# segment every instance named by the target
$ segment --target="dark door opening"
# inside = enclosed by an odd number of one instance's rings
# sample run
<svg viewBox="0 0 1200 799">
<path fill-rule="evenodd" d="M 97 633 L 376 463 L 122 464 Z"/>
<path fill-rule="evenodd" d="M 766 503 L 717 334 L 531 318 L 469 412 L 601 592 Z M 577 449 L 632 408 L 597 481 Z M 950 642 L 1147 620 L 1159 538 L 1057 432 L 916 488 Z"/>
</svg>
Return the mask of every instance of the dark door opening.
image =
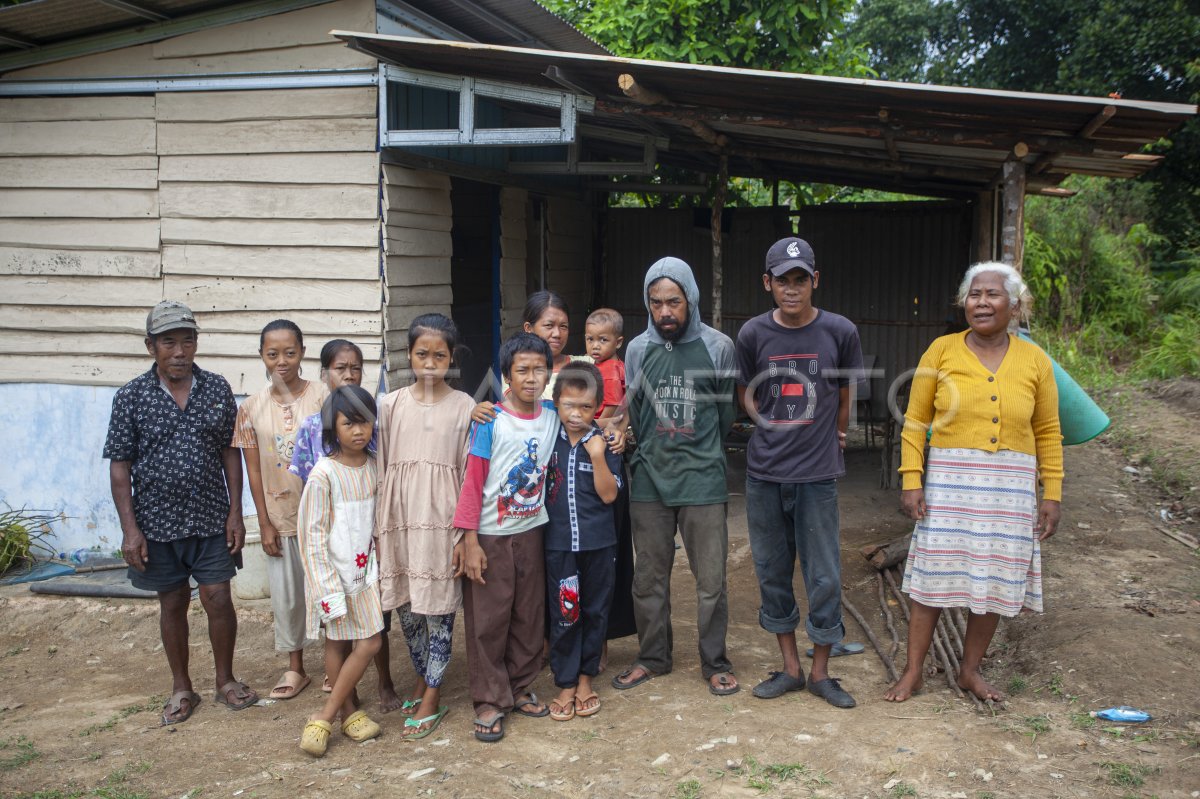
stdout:
<svg viewBox="0 0 1200 799">
<path fill-rule="evenodd" d="M 458 357 L 461 374 L 459 388 L 481 399 L 491 398 L 476 391 L 484 384 L 498 348 L 499 314 L 498 263 L 499 187 L 452 177 L 451 192 L 453 222 L 452 235 L 451 283 L 453 295 L 451 314 L 460 332 L 461 351 Z"/>
</svg>

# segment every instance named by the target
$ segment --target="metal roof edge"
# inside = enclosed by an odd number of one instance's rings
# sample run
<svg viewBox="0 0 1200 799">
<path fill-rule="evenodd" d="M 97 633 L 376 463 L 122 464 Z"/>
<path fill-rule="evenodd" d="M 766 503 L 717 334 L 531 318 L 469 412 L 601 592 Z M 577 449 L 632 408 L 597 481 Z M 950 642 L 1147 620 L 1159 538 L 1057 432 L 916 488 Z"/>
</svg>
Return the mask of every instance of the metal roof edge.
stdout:
<svg viewBox="0 0 1200 799">
<path fill-rule="evenodd" d="M 701 73 L 750 76 L 757 78 L 827 84 L 833 86 L 855 86 L 907 92 L 915 94 L 929 93 L 933 94 L 1007 98 L 1073 104 L 1101 105 L 1141 110 L 1176 116 L 1195 116 L 1200 109 L 1192 104 L 1053 94 L 914 83 L 785 72 L 628 58 L 616 56 L 462 42 L 442 41 L 334 29 L 330 34 L 351 45 L 356 39 L 482 51 L 501 51 L 519 55 L 523 54 L 620 65 L 632 68 L 675 69 Z"/>
</svg>

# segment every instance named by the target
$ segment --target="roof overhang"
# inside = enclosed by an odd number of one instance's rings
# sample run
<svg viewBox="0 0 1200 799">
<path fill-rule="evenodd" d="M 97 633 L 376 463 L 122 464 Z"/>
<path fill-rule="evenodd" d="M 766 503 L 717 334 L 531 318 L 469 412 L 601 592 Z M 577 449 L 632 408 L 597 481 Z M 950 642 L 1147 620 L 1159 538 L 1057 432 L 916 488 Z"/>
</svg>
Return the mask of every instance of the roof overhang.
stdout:
<svg viewBox="0 0 1200 799">
<path fill-rule="evenodd" d="M 1153 167 L 1161 157 L 1143 153 L 1144 147 L 1171 133 L 1198 110 L 1192 105 L 951 87 L 682 64 L 598 55 L 333 31 L 352 48 L 389 63 L 426 71 L 588 93 L 596 99 L 590 126 L 669 139 L 669 150 L 658 155 L 661 164 L 704 172 L 715 172 L 715 156 L 727 155 L 730 175 L 852 185 L 939 196 L 968 196 L 996 186 L 1004 162 L 1016 159 L 1026 162 L 1029 192 L 1054 187 L 1071 173 L 1131 178 Z M 622 145 L 616 135 L 593 145 L 614 159 L 639 160 L 642 151 L 636 143 Z"/>
</svg>

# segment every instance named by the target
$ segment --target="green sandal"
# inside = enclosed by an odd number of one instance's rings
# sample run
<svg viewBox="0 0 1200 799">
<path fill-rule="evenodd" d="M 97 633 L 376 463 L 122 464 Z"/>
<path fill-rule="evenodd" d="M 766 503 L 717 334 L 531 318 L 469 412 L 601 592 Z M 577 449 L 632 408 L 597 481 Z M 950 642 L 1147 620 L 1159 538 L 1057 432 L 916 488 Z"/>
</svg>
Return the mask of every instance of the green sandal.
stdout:
<svg viewBox="0 0 1200 799">
<path fill-rule="evenodd" d="M 438 726 L 443 717 L 448 713 L 448 706 L 440 706 L 436 714 L 420 719 L 411 717 L 406 719 L 402 736 L 406 740 L 415 740 L 424 738 L 431 734 Z M 431 725 L 425 729 L 419 729 L 422 725 L 427 723 Z M 409 730 L 417 730 L 410 733 Z"/>
<path fill-rule="evenodd" d="M 412 716 L 422 701 L 422 699 L 417 699 L 415 700 L 404 700 L 401 705 L 400 711 L 402 715 L 408 716 Z"/>
</svg>

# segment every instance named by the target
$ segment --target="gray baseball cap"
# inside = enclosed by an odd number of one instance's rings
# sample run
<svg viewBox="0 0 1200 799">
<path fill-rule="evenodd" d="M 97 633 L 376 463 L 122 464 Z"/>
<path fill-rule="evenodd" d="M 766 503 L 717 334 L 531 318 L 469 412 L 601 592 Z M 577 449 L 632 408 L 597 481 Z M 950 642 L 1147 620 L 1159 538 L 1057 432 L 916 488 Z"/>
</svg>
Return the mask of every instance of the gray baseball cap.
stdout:
<svg viewBox="0 0 1200 799">
<path fill-rule="evenodd" d="M 185 304 L 172 300 L 164 300 L 155 306 L 148 314 L 146 322 L 146 335 L 156 335 L 170 330 L 181 329 L 200 330 L 192 312 Z"/>
</svg>

